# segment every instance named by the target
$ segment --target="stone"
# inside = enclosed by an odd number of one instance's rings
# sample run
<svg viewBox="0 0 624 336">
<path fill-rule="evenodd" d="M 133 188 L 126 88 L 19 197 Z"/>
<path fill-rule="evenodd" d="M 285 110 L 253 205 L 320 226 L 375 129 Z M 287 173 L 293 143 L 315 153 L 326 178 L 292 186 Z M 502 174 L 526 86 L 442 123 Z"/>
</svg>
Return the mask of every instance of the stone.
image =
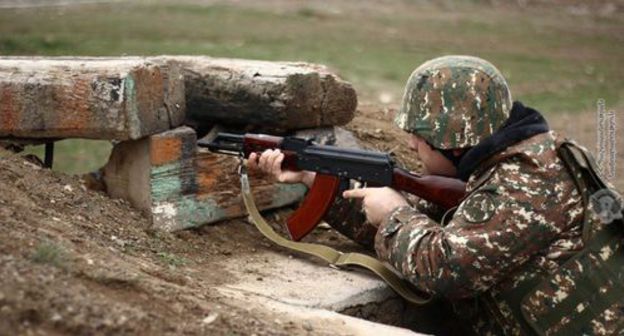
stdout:
<svg viewBox="0 0 624 336">
<path fill-rule="evenodd" d="M 395 320 L 401 320 L 403 311 L 403 303 L 385 283 L 368 272 L 338 270 L 316 262 L 299 258 L 290 258 L 284 253 L 268 251 L 259 254 L 236 254 L 224 261 L 222 268 L 232 275 L 234 280 L 218 286 L 214 289 L 229 300 L 230 304 L 260 311 L 268 311 L 279 314 L 282 324 L 293 321 L 298 324 L 303 322 L 302 329 L 321 335 L 421 335 L 410 330 L 346 315 L 341 313 L 367 306 L 374 307 L 384 307 L 389 313 L 398 314 Z M 255 280 L 259 273 L 265 281 L 259 282 Z M 379 316 L 384 311 L 376 311 Z M 256 262 L 265 259 L 266 263 Z"/>
</svg>

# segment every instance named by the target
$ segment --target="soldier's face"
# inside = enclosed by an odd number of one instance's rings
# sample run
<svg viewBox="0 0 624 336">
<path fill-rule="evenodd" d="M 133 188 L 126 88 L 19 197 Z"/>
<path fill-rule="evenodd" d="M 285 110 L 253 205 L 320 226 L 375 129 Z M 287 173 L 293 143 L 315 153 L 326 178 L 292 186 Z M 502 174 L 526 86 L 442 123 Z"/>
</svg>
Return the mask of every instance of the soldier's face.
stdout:
<svg viewBox="0 0 624 336">
<path fill-rule="evenodd" d="M 449 176 L 456 176 L 457 172 L 451 161 L 439 152 L 431 147 L 424 139 L 411 133 L 408 143 L 409 148 L 416 152 L 424 167 L 424 173 L 429 174 Z"/>
</svg>

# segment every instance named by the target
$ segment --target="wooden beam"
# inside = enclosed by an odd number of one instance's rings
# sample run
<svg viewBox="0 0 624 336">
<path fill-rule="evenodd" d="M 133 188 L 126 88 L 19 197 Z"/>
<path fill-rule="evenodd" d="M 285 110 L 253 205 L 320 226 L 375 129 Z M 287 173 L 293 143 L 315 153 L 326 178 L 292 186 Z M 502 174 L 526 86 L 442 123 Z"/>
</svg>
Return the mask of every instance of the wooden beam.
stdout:
<svg viewBox="0 0 624 336">
<path fill-rule="evenodd" d="M 82 138 L 123 140 L 136 139 L 181 125 L 185 115 L 184 81 L 177 64 L 164 60 L 158 61 L 135 57 L 127 58 L 97 58 L 55 57 L 51 58 L 29 57 L 0 57 L 0 137 L 29 138 Z"/>
<path fill-rule="evenodd" d="M 306 63 L 274 62 L 187 56 L 165 56 L 164 59 L 177 61 L 183 69 L 186 88 L 187 116 L 187 124 L 196 128 L 209 129 L 213 124 L 238 125 L 257 129 L 290 130 L 347 124 L 353 118 L 357 103 L 356 93 L 351 84 L 339 78 L 324 66 Z"/>
<path fill-rule="evenodd" d="M 190 127 L 180 127 L 173 130 L 161 133 L 139 140 L 121 142 L 115 146 L 108 163 L 104 168 L 104 179 L 109 195 L 126 199 L 150 216 L 155 228 L 168 231 L 173 231 L 246 215 L 240 194 L 240 183 L 235 172 L 238 163 L 236 158 L 197 150 L 195 133 Z M 275 183 L 252 174 L 251 181 L 255 197 L 260 209 L 267 209 L 279 207 L 296 202 L 302 198 L 307 189 L 302 185 L 292 185 Z"/>
</svg>

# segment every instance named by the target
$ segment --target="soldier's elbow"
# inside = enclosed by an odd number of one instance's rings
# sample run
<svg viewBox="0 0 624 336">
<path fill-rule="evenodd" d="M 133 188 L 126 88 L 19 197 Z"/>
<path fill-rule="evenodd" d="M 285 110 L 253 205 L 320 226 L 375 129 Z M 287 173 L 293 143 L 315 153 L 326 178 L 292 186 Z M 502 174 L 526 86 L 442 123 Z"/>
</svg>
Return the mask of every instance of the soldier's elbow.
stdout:
<svg viewBox="0 0 624 336">
<path fill-rule="evenodd" d="M 427 260 L 427 267 L 419 269 L 417 268 L 412 268 L 410 274 L 405 274 L 410 281 L 417 287 L 425 292 L 450 299 L 462 299 L 474 297 L 486 291 L 490 288 L 491 284 L 488 280 L 488 277 L 483 275 L 477 270 L 469 268 L 465 264 L 456 262 L 457 258 L 452 258 L 455 260 Z"/>
</svg>

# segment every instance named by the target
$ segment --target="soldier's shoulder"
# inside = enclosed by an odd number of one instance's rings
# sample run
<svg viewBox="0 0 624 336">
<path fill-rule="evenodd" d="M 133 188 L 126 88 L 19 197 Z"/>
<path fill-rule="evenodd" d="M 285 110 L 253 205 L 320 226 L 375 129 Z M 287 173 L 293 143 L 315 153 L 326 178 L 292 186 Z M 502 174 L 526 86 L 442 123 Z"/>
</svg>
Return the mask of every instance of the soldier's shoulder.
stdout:
<svg viewBox="0 0 624 336">
<path fill-rule="evenodd" d="M 561 138 L 555 131 L 548 131 L 550 132 L 541 133 L 514 144 L 508 147 L 496 155 L 501 160 L 513 156 L 519 156 L 539 158 L 547 159 L 556 156 L 556 149 L 561 142 Z"/>
<path fill-rule="evenodd" d="M 504 153 L 495 154 L 494 163 L 470 177 L 467 184 L 467 191 L 472 194 L 484 192 L 494 198 L 494 202 L 498 198 L 511 200 L 513 195 L 523 198 L 529 198 L 539 201 L 546 201 L 542 198 L 549 195 L 555 197 L 557 193 L 572 192 L 574 188 L 574 184 L 563 162 L 558 156 L 557 149 L 560 143 L 560 138 L 555 132 L 547 132 L 530 138 L 507 148 Z M 484 205 L 485 197 L 475 198 L 475 204 Z M 490 208 L 493 204 L 487 204 Z"/>
<path fill-rule="evenodd" d="M 468 184 L 474 189 L 488 179 L 494 177 L 496 172 L 507 171 L 513 174 L 521 172 L 525 172 L 538 171 L 548 169 L 559 169 L 559 162 L 557 151 L 558 146 L 562 143 L 562 139 L 555 131 L 550 131 L 544 133 L 538 134 L 514 144 L 495 154 L 491 157 L 483 162 L 481 165 L 469 179 Z"/>
</svg>

